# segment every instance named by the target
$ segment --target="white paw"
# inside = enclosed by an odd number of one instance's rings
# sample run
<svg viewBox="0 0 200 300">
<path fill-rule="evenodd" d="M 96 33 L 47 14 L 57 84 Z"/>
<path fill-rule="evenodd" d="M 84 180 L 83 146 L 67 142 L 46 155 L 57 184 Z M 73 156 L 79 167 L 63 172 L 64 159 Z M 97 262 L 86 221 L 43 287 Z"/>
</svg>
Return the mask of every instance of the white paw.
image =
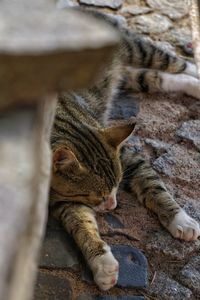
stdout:
<svg viewBox="0 0 200 300">
<path fill-rule="evenodd" d="M 161 87 L 164 91 L 169 92 L 182 92 L 190 96 L 192 96 L 198 99 L 200 99 L 200 82 L 198 79 L 188 75 L 184 74 L 171 74 L 163 73 L 162 75 L 161 73 L 162 82 Z"/>
<path fill-rule="evenodd" d="M 106 253 L 102 255 L 95 258 L 90 265 L 93 272 L 95 282 L 99 287 L 100 289 L 105 291 L 109 289 L 115 285 L 118 279 L 118 277 L 119 265 L 117 261 L 114 257 L 108 246 L 106 246 Z"/>
<path fill-rule="evenodd" d="M 192 218 L 182 209 L 181 210 L 181 211 L 175 215 L 174 219 L 168 228 L 168 229 L 172 235 L 176 238 L 185 240 L 186 241 L 192 241 L 197 239 L 200 234 L 200 228 L 198 223 Z"/>
<path fill-rule="evenodd" d="M 195 64 L 190 62 L 187 62 L 187 66 L 185 70 L 184 69 L 184 73 L 193 77 L 199 78 L 198 77 L 198 73 L 197 68 Z"/>
</svg>

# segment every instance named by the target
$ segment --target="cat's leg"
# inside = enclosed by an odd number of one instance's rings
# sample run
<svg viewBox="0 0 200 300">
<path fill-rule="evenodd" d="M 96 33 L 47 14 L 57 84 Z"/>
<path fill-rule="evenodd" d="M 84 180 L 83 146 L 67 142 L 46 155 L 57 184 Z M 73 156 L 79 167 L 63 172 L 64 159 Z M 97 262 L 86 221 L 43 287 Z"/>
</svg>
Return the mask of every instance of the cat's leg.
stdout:
<svg viewBox="0 0 200 300">
<path fill-rule="evenodd" d="M 123 73 L 124 77 L 119 86 L 119 90 L 130 90 L 134 92 L 155 92 L 159 91 L 166 92 L 181 92 L 194 97 L 200 100 L 200 80 L 189 75 L 183 74 L 173 74 L 161 72 L 161 71 L 145 69 L 135 69 L 131 67 L 125 67 Z"/>
<path fill-rule="evenodd" d="M 129 31 L 124 31 L 124 37 L 121 47 L 124 50 L 120 52 L 125 56 L 124 62 L 125 61 L 127 65 L 134 67 L 145 68 L 150 69 L 154 69 L 169 73 L 181 73 L 189 75 L 197 78 L 198 76 L 197 68 L 195 64 L 165 50 L 152 43 L 152 42 L 137 35 L 133 33 Z"/>
<path fill-rule="evenodd" d="M 200 234 L 200 229 L 199 224 L 184 211 L 172 197 L 167 190 L 164 184 L 160 179 L 156 172 L 152 168 L 149 164 L 141 155 L 133 153 L 130 149 L 125 146 L 122 149 L 121 156 L 124 175 L 122 183 L 122 188 L 130 193 L 134 193 L 142 204 L 157 214 L 160 221 L 165 228 L 176 238 L 182 239 L 188 241 L 196 240 Z"/>
<path fill-rule="evenodd" d="M 93 273 L 95 281 L 101 290 L 108 290 L 116 284 L 118 277 L 118 272 L 119 266 L 117 261 L 114 257 L 111 251 L 109 246 L 101 239 L 98 231 L 98 227 L 95 219 L 94 212 L 91 208 L 81 204 L 68 204 L 63 203 L 55 205 L 52 211 L 53 215 L 62 222 L 63 225 L 67 232 L 71 234 L 82 252 L 85 258 Z"/>
</svg>

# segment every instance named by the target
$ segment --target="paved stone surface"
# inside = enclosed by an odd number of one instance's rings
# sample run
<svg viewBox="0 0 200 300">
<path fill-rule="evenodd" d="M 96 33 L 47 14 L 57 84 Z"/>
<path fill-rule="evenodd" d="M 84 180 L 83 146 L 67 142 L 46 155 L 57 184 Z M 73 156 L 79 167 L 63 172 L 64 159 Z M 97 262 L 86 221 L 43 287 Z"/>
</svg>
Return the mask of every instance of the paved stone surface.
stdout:
<svg viewBox="0 0 200 300">
<path fill-rule="evenodd" d="M 140 296 L 109 296 L 105 295 L 99 296 L 92 296 L 88 294 L 84 294 L 86 295 L 82 295 L 77 298 L 77 300 L 145 300 L 144 297 Z"/>
<path fill-rule="evenodd" d="M 193 257 L 186 266 L 185 265 L 178 276 L 179 279 L 181 283 L 195 291 L 196 294 L 200 295 L 200 256 L 196 256 L 198 257 Z"/>
<path fill-rule="evenodd" d="M 171 146 L 167 153 L 165 153 L 156 159 L 153 163 L 153 167 L 159 172 L 173 178 L 177 178 L 179 180 L 183 182 L 187 182 L 189 183 L 192 179 L 194 184 L 198 186 L 200 178 L 199 165 L 199 156 L 195 151 L 195 150 L 188 147 L 187 148 L 180 144 L 176 144 Z"/>
<path fill-rule="evenodd" d="M 191 121 L 184 122 L 181 126 L 177 131 L 177 136 L 178 136 L 184 139 L 191 141 L 200 152 L 200 120 L 189 120 Z"/>
<path fill-rule="evenodd" d="M 81 255 L 79 251 L 72 238 L 64 231 L 54 230 L 50 230 L 48 227 L 47 231 L 43 245 L 41 253 L 40 264 L 38 264 L 42 267 L 51 268 L 69 268 L 74 270 L 78 270 L 79 268 L 79 257 L 81 257 Z"/>
<path fill-rule="evenodd" d="M 108 213 L 104 215 L 104 217 L 105 219 L 112 228 L 124 228 L 124 224 L 122 223 L 121 222 L 117 217 L 110 213 Z"/>
<path fill-rule="evenodd" d="M 108 0 L 110 1 L 104 0 L 80 0 L 80 3 L 83 4 L 91 5 L 99 7 L 108 7 L 113 9 L 117 9 L 122 6 L 123 0 Z"/>
<path fill-rule="evenodd" d="M 155 14 L 137 16 L 134 21 L 137 27 L 137 29 L 143 33 L 161 33 L 166 31 L 173 26 L 170 20 L 166 17 L 162 15 L 154 13 Z M 159 27 L 158 25 L 159 23 Z"/>
<path fill-rule="evenodd" d="M 69 282 L 65 279 L 58 277 L 60 276 L 41 272 L 41 270 L 38 274 L 38 276 L 35 291 L 34 300 L 62 300 L 66 299 L 67 300 L 71 300 L 72 298 L 72 290 Z"/>
<path fill-rule="evenodd" d="M 186 242 L 175 239 L 166 231 L 166 230 L 162 229 L 158 231 L 160 232 L 154 232 L 149 235 L 149 242 L 147 242 L 146 248 L 149 253 L 159 254 L 163 254 L 174 259 L 181 260 L 188 257 L 188 255 L 195 251 L 198 251 L 200 248 L 200 240 L 198 240 L 194 242 Z"/>
<path fill-rule="evenodd" d="M 156 299 L 170 300 L 174 300 L 174 299 L 178 300 L 182 300 L 191 299 L 192 294 L 191 290 L 188 289 L 181 285 L 177 282 L 172 279 L 169 278 L 166 274 L 162 272 L 158 272 L 156 275 L 154 282 L 152 283 L 149 289 L 150 294 L 157 297 Z"/>
<path fill-rule="evenodd" d="M 159 1 L 161 0 L 147 0 L 148 5 L 153 9 L 158 10 L 159 10 L 159 12 L 170 17 L 171 19 L 175 20 L 181 18 L 187 14 L 188 12 L 188 5 L 186 0 L 178 0 L 174 1 L 166 0 Z"/>
<path fill-rule="evenodd" d="M 134 97 L 127 95 L 122 92 L 121 92 L 119 96 L 117 96 L 113 103 L 113 107 L 116 109 L 111 110 L 110 117 L 115 120 L 122 119 L 128 119 L 132 117 L 133 116 L 137 116 L 137 115 L 139 112 L 139 105 Z"/>
</svg>

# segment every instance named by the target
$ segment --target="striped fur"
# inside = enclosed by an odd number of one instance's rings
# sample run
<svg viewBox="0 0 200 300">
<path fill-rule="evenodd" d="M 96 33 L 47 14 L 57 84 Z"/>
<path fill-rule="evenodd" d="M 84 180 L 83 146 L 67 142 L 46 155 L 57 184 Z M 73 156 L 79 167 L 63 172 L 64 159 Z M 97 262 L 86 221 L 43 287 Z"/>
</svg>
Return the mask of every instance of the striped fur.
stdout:
<svg viewBox="0 0 200 300">
<path fill-rule="evenodd" d="M 195 240 L 199 234 L 199 225 L 183 211 L 168 192 L 159 177 L 143 157 L 131 152 L 126 146 L 121 147 L 134 129 L 134 120 L 112 127 L 107 127 L 107 119 L 109 111 L 112 106 L 112 100 L 118 91 L 125 90 L 148 92 L 161 91 L 182 91 L 199 98 L 199 81 L 195 78 L 196 74 L 195 66 L 156 47 L 156 46 L 124 28 L 119 27 L 112 19 L 111 24 L 117 27 L 121 33 L 121 42 L 114 56 L 93 86 L 88 89 L 76 92 L 64 93 L 59 96 L 54 125 L 51 137 L 53 156 L 52 179 L 51 183 L 50 204 L 53 215 L 62 221 L 64 227 L 74 238 L 84 255 L 93 272 L 95 281 L 101 289 L 106 290 L 110 288 L 116 283 L 118 274 L 118 264 L 112 254 L 108 245 L 100 238 L 93 210 L 114 208 L 116 204 L 115 194 L 120 182 L 122 187 L 130 193 L 136 194 L 140 202 L 157 214 L 162 224 L 170 231 L 173 236 L 186 240 Z M 107 17 L 95 13 L 97 17 L 107 19 Z"/>
</svg>

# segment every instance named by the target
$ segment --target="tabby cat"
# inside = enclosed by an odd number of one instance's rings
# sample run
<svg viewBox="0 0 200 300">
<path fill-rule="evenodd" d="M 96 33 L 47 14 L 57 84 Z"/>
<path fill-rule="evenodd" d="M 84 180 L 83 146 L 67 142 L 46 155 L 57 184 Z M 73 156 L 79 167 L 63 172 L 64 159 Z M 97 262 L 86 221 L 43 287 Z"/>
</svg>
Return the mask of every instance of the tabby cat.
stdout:
<svg viewBox="0 0 200 300">
<path fill-rule="evenodd" d="M 113 210 L 117 206 L 116 195 L 120 182 L 126 191 L 136 194 L 140 202 L 157 214 L 161 223 L 174 237 L 188 241 L 196 240 L 200 234 L 199 224 L 186 213 L 176 202 L 169 193 L 164 184 L 156 173 L 141 155 L 132 152 L 124 143 L 133 132 L 135 124 L 134 119 L 118 125 L 109 127 L 107 121 L 113 100 L 119 89 L 146 92 L 162 91 L 169 92 L 180 91 L 200 99 L 200 82 L 197 78 L 197 71 L 195 65 L 160 49 L 127 29 L 120 26 L 113 20 L 108 21 L 118 28 L 121 35 L 121 41 L 115 54 L 97 81 L 91 88 L 77 92 L 64 93 L 59 96 L 51 139 L 51 143 L 53 154 L 52 179 L 50 197 L 50 204 L 53 215 L 61 221 L 67 232 L 71 234 L 82 252 L 93 273 L 95 281 L 101 290 L 107 290 L 116 284 L 118 277 L 118 263 L 112 254 L 110 248 L 100 237 L 95 219 L 95 211 Z M 103 18 L 101 14 L 96 16 Z"/>
</svg>

